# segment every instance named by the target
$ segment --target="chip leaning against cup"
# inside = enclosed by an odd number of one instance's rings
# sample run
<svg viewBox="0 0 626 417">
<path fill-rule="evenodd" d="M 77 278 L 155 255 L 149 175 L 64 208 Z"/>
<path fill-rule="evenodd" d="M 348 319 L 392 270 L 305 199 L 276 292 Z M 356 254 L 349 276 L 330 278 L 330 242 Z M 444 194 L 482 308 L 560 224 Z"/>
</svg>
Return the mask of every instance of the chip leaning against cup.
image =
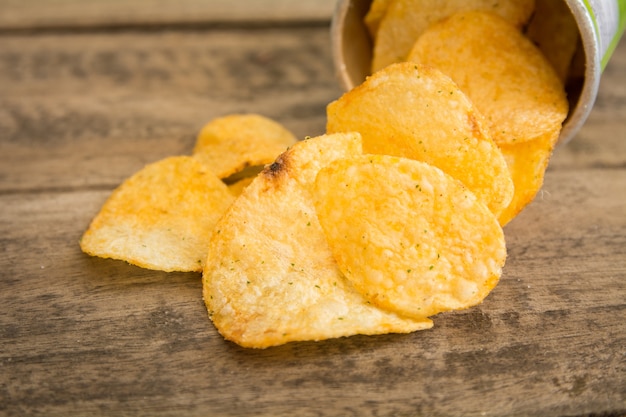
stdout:
<svg viewBox="0 0 626 417">
<path fill-rule="evenodd" d="M 528 141 L 560 131 L 568 112 L 568 103 L 563 84 L 550 63 L 536 46 L 516 27 L 496 14 L 474 11 L 456 14 L 429 27 L 416 41 L 408 57 L 408 61 L 429 65 L 439 69 L 457 83 L 459 87 L 470 99 L 486 119 L 493 139 L 498 144 Z"/>
<path fill-rule="evenodd" d="M 371 71 L 375 72 L 393 63 L 404 61 L 409 53 L 413 44 L 429 26 L 447 17 L 459 12 L 473 10 L 479 10 L 488 11 L 499 15 L 520 29 L 528 20 L 533 13 L 535 0 L 501 0 L 497 1 L 489 0 L 391 0 L 388 5 L 378 25 L 374 41 L 372 65 Z"/>
<path fill-rule="evenodd" d="M 438 167 L 462 182 L 497 215 L 509 204 L 514 193 L 512 179 L 501 151 L 492 140 L 481 115 L 466 96 L 450 78 L 437 69 L 417 64 L 405 62 L 391 65 L 367 78 L 365 82 L 348 92 L 327 106 L 327 133 L 358 131 L 363 139 L 363 148 L 365 153 L 395 155 L 423 161 Z"/>
</svg>

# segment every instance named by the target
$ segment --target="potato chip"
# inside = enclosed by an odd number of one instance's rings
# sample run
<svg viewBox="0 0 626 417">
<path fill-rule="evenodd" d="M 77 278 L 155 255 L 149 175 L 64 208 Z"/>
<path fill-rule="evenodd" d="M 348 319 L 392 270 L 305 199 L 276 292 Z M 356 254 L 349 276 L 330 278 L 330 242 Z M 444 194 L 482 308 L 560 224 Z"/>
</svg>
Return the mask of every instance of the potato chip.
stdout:
<svg viewBox="0 0 626 417">
<path fill-rule="evenodd" d="M 367 28 L 370 35 L 375 40 L 380 23 L 386 12 L 388 7 L 392 0 L 373 0 L 367 13 L 364 18 L 364 23 Z"/>
<path fill-rule="evenodd" d="M 144 268 L 167 271 L 201 271 L 206 255 L 209 238 L 216 223 L 234 199 L 223 182 L 198 161 L 188 155 L 168 158 L 148 165 L 125 181 L 114 191 L 93 220 L 80 242 L 83 251 L 94 256 L 122 260 Z"/>
<path fill-rule="evenodd" d="M 208 166 L 218 177 L 223 179 L 252 166 L 262 166 L 271 162 L 288 147 L 294 144 L 297 140 L 293 134 L 280 124 L 266 117 L 254 114 L 234 114 L 214 119 L 204 126 L 199 134 L 193 152 L 193 156 Z"/>
<path fill-rule="evenodd" d="M 405 60 L 415 42 L 428 27 L 437 22 L 458 12 L 474 10 L 482 10 L 497 13 L 519 28 L 525 24 L 532 14 L 534 7 L 534 0 L 502 0 L 498 1 L 486 0 L 394 0 L 390 4 L 379 26 L 373 51 L 372 72 L 378 71 L 390 64 Z"/>
<path fill-rule="evenodd" d="M 322 169 L 317 176 L 315 204 L 319 219 L 339 268 L 361 294 L 375 305 L 405 315 L 417 318 L 430 316 L 448 310 L 466 308 L 480 303 L 497 284 L 506 258 L 506 250 L 503 232 L 494 215 L 462 184 L 435 167 L 418 161 L 382 155 L 363 155 L 338 161 Z"/>
<path fill-rule="evenodd" d="M 561 81 L 565 83 L 572 60 L 580 37 L 577 23 L 567 3 L 562 0 L 541 0 L 536 3 L 535 12 L 526 29 L 526 35 L 541 51 L 554 68 Z"/>
<path fill-rule="evenodd" d="M 525 142 L 501 145 L 501 149 L 509 167 L 515 186 L 515 194 L 510 204 L 499 216 L 500 224 L 504 226 L 520 213 L 534 198 L 543 185 L 544 174 L 556 142 L 558 135 L 554 136 L 547 135 L 547 136 L 530 141 Z"/>
<path fill-rule="evenodd" d="M 409 56 L 410 61 L 434 66 L 452 78 L 472 101 L 487 120 L 493 140 L 498 144 L 528 141 L 558 132 L 568 112 L 568 104 L 563 85 L 550 64 L 539 50 L 515 27 L 495 14 L 479 12 L 468 12 L 454 15 L 426 30 L 416 43 Z"/>
<path fill-rule="evenodd" d="M 481 116 L 456 84 L 438 70 L 411 63 L 401 63 L 391 65 L 371 76 L 362 84 L 328 105 L 327 110 L 327 129 L 328 133 L 357 131 L 362 135 L 364 152 L 406 157 L 427 162 L 438 167 L 461 181 L 471 190 L 497 215 L 509 204 L 513 194 L 513 183 L 505 161 L 500 151 L 491 139 Z"/>
<path fill-rule="evenodd" d="M 409 332 L 432 327 L 432 321 L 425 319 L 409 319 L 374 307 L 354 289 L 338 269 L 316 215 L 312 196 L 315 178 L 320 168 L 338 159 L 360 153 L 361 146 L 358 133 L 321 136 L 301 141 L 280 156 L 260 174 L 240 195 L 217 225 L 209 246 L 208 256 L 203 275 L 203 296 L 210 316 L 217 329 L 225 338 L 245 347 L 263 348 L 292 341 L 315 340 L 358 334 L 376 334 L 394 332 Z"/>
</svg>

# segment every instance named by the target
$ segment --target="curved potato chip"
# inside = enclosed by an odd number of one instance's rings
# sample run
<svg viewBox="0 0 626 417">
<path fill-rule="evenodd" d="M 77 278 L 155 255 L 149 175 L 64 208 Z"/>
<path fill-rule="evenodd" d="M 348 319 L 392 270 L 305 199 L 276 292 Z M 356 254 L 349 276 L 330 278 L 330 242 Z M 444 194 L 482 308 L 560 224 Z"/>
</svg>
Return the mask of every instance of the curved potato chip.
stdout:
<svg viewBox="0 0 626 417">
<path fill-rule="evenodd" d="M 320 168 L 337 159 L 360 153 L 361 147 L 358 134 L 337 134 L 301 141 L 288 150 L 256 177 L 229 209 L 217 226 L 209 246 L 209 252 L 203 275 L 203 296 L 210 316 L 217 329 L 225 338 L 245 347 L 263 348 L 293 341 L 317 340 L 357 334 L 404 333 L 432 327 L 432 321 L 425 319 L 412 320 L 374 307 L 355 290 L 338 269 L 316 215 L 312 195 L 315 177 Z"/>
<path fill-rule="evenodd" d="M 405 60 L 415 42 L 428 27 L 437 22 L 458 12 L 474 10 L 490 11 L 503 17 L 520 29 L 529 19 L 534 9 L 534 0 L 449 0 L 445 1 L 435 0 L 394 0 L 390 4 L 379 26 L 373 51 L 372 72 L 375 72 L 393 63 Z"/>
<path fill-rule="evenodd" d="M 494 141 L 499 144 L 521 142 L 558 132 L 568 112 L 568 103 L 563 85 L 551 65 L 533 43 L 511 24 L 495 14 L 479 12 L 458 13 L 431 27 L 418 39 L 407 60 L 436 67 L 452 78 L 472 101 L 476 107 L 486 118 Z"/>
<path fill-rule="evenodd" d="M 430 163 L 463 182 L 472 191 L 497 215 L 508 205 L 513 195 L 513 183 L 505 161 L 499 149 L 491 139 L 480 115 L 469 100 L 452 80 L 436 69 L 412 63 L 401 63 L 391 65 L 371 76 L 362 84 L 328 105 L 327 110 L 327 132 L 357 131 L 362 135 L 364 152 L 406 157 Z"/>
<path fill-rule="evenodd" d="M 148 165 L 125 181 L 113 192 L 82 237 L 80 244 L 83 251 L 94 256 L 122 260 L 144 268 L 167 271 L 201 271 L 205 259 L 209 238 L 216 223 L 234 199 L 223 182 L 205 166 L 190 156 L 170 157 Z"/>
<path fill-rule="evenodd" d="M 553 151 L 558 135 L 554 136 L 546 135 L 545 137 L 525 142 L 509 144 L 502 144 L 500 147 L 509 167 L 515 186 L 515 194 L 510 204 L 498 217 L 501 225 L 503 226 L 509 222 L 521 212 L 534 198 L 543 185 L 544 175 L 548 165 L 549 160 Z"/>
<path fill-rule="evenodd" d="M 418 161 L 381 155 L 365 155 L 338 161 L 322 169 L 317 176 L 315 203 L 319 219 L 339 268 L 361 293 L 375 305 L 412 317 L 425 317 L 449 310 L 466 308 L 480 303 L 497 284 L 506 258 L 506 250 L 503 232 L 494 215 L 461 184 L 435 167 Z"/>
<path fill-rule="evenodd" d="M 193 156 L 208 166 L 220 178 L 224 179 L 251 166 L 262 166 L 271 162 L 288 147 L 294 144 L 297 140 L 293 134 L 280 124 L 268 118 L 254 114 L 233 114 L 214 119 L 203 127 L 199 134 L 193 152 Z"/>
</svg>

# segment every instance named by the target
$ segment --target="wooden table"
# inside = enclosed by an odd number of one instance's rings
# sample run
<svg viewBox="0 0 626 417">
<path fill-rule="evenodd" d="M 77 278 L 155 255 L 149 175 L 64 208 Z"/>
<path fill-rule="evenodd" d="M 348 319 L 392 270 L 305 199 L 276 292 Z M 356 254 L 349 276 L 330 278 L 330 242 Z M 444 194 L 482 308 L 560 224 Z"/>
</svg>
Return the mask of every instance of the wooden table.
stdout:
<svg viewBox="0 0 626 417">
<path fill-rule="evenodd" d="M 257 112 L 281 122 L 300 137 L 324 132 L 326 104 L 341 94 L 333 74 L 328 25 L 334 2 L 261 0 L 246 3 L 221 1 L 52 2 L 34 1 L 4 1 L 0 9 L 0 416 L 130 415 L 135 416 L 284 416 L 626 416 L 626 41 L 622 41 L 605 71 L 595 108 L 578 136 L 555 152 L 544 186 L 536 201 L 505 229 L 510 254 L 500 283 L 482 305 L 465 311 L 438 315 L 433 329 L 408 335 L 360 336 L 319 342 L 293 343 L 265 350 L 246 350 L 222 339 L 209 321 L 201 297 L 200 274 L 162 273 L 83 255 L 77 241 L 114 187 L 147 163 L 175 154 L 189 154 L 201 125 L 218 116 L 238 112 Z"/>
</svg>

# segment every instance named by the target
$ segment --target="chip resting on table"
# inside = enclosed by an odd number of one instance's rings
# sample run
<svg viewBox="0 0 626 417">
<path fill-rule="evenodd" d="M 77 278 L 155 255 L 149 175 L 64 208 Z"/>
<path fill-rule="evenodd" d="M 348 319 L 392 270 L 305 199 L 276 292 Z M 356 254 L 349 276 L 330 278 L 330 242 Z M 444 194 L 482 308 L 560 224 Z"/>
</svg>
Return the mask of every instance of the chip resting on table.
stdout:
<svg viewBox="0 0 626 417">
<path fill-rule="evenodd" d="M 375 305 L 400 314 L 417 318 L 431 316 L 440 312 L 471 307 L 481 302 L 497 284 L 506 258 L 506 250 L 503 232 L 495 216 L 466 187 L 439 169 L 425 163 L 404 158 L 378 155 L 364 155 L 339 161 L 321 170 L 316 179 L 316 207 L 319 219 L 333 254 L 342 272 L 361 294 Z"/>
<path fill-rule="evenodd" d="M 294 144 L 297 139 L 288 129 L 274 120 L 258 114 L 231 114 L 213 119 L 204 126 L 198 135 L 193 151 L 193 156 L 203 162 L 220 178 L 224 179 L 243 172 L 251 167 L 260 167 L 271 162 L 288 147 Z"/>
<path fill-rule="evenodd" d="M 91 223 L 80 242 L 83 251 L 94 256 L 122 260 L 144 268 L 167 271 L 201 271 L 206 255 L 206 248 L 214 225 L 234 199 L 226 185 L 205 166 L 190 156 L 177 156 L 167 158 L 148 165 L 125 181 L 113 192 Z"/>
</svg>

